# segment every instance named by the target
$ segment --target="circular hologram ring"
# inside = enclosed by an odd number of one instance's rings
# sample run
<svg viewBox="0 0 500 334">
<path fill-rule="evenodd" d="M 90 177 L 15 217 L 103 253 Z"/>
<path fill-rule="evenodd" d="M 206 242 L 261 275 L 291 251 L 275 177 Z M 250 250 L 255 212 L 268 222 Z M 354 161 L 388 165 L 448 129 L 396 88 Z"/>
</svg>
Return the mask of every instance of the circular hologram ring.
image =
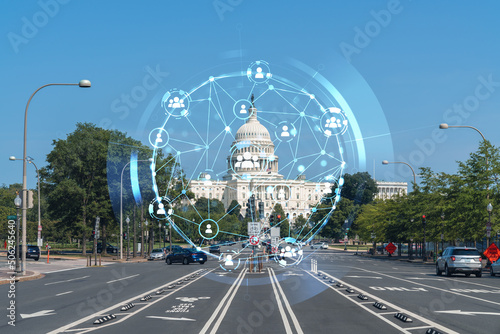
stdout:
<svg viewBox="0 0 500 334">
<path fill-rule="evenodd" d="M 250 81 L 255 83 L 257 84 L 266 83 L 272 76 L 269 65 L 266 61 L 259 60 L 261 61 L 256 61 L 251 64 L 250 65 L 247 69 L 247 76 Z"/>
<path fill-rule="evenodd" d="M 211 219 L 205 219 L 199 224 L 198 231 L 201 237 L 208 240 L 215 238 L 218 235 L 219 231 L 219 227 L 217 222 Z"/>
<path fill-rule="evenodd" d="M 290 142 L 296 137 L 298 132 L 293 123 L 286 121 L 282 121 L 275 126 L 275 135 L 278 140 L 284 142 Z"/>
<path fill-rule="evenodd" d="M 233 104 L 233 113 L 235 117 L 242 120 L 246 120 L 250 115 L 249 109 L 251 106 L 251 102 L 247 99 L 240 99 Z"/>
<path fill-rule="evenodd" d="M 164 109 L 168 115 L 178 118 L 179 117 L 186 117 L 189 112 L 189 107 L 191 100 L 189 94 L 182 90 L 173 89 L 165 93 L 161 100 L 161 104 Z"/>
<path fill-rule="evenodd" d="M 168 143 L 169 139 L 169 135 L 167 131 L 165 129 L 161 128 L 155 128 L 150 132 L 149 137 L 149 141 L 152 146 L 156 148 L 161 148 L 165 147 Z"/>
<path fill-rule="evenodd" d="M 325 136 L 329 137 L 335 135 L 342 135 L 347 130 L 348 122 L 344 112 L 339 109 L 340 108 L 332 107 L 326 109 L 320 120 L 321 124 L 321 128 Z"/>
</svg>

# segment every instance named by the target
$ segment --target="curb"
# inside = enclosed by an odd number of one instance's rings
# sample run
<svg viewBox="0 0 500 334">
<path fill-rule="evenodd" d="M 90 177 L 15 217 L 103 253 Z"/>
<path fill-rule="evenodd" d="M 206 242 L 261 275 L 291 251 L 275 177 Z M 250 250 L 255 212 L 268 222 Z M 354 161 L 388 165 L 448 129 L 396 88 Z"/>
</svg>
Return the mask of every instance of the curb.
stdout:
<svg viewBox="0 0 500 334">
<path fill-rule="evenodd" d="M 17 276 L 15 279 L 16 282 L 20 282 L 34 280 L 39 279 L 45 277 L 45 275 L 35 271 L 27 271 L 27 273 L 32 273 L 32 274 L 24 276 Z M 0 285 L 7 284 L 11 282 L 10 276 L 14 274 L 8 274 L 12 272 L 4 271 L 6 272 L 0 272 L 0 276 L 4 276 L 2 277 L 8 276 L 5 278 L 1 278 L 0 281 Z"/>
</svg>

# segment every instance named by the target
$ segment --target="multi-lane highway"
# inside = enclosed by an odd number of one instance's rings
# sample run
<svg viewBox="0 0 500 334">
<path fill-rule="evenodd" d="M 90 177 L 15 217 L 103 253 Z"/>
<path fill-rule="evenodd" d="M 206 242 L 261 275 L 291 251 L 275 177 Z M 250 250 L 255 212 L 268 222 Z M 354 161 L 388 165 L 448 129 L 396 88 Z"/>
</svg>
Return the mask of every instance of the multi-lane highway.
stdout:
<svg viewBox="0 0 500 334">
<path fill-rule="evenodd" d="M 305 260 L 298 266 L 283 267 L 274 261 L 265 262 L 261 273 L 251 272 L 248 263 L 241 263 L 237 270 L 227 271 L 214 258 L 203 264 L 176 264 L 168 266 L 164 262 L 118 263 L 101 267 L 84 268 L 52 272 L 37 280 L 16 283 L 16 327 L 8 325 L 8 318 L 4 316 L 0 328 L 0 333 L 83 333 L 90 332 L 113 333 L 147 332 L 186 333 L 328 333 L 354 331 L 358 333 L 425 333 L 432 330 L 443 333 L 500 333 L 500 277 L 491 277 L 486 274 L 481 278 L 458 276 L 449 277 L 435 276 L 434 266 L 399 261 L 379 260 L 331 250 L 305 251 Z M 0 294 L 4 311 L 8 306 L 9 284 L 0 285 Z M 110 320 L 104 318 L 111 315 Z"/>
</svg>

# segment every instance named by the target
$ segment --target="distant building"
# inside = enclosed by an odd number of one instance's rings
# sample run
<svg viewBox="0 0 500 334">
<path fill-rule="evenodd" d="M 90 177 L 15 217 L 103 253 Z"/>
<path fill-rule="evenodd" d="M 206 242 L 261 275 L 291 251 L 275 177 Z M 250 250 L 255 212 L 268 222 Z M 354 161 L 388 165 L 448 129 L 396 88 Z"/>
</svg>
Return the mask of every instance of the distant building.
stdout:
<svg viewBox="0 0 500 334">
<path fill-rule="evenodd" d="M 375 199 L 380 199 L 384 200 L 389 199 L 396 195 L 406 195 L 408 191 L 408 182 L 392 182 L 380 181 L 376 181 L 378 189 L 378 193 L 375 195 Z"/>
<path fill-rule="evenodd" d="M 278 157 L 275 153 L 275 146 L 267 129 L 257 118 L 257 109 L 253 105 L 248 109 L 250 116 L 244 124 L 236 132 L 235 139 L 230 148 L 230 154 L 227 158 L 227 174 L 220 180 L 215 179 L 214 175 L 203 173 L 195 180 L 190 180 L 190 189 L 194 194 L 196 199 L 203 197 L 220 200 L 227 211 L 231 202 L 235 200 L 240 204 L 241 208 L 240 214 L 245 215 L 249 194 L 255 195 L 256 207 L 258 211 L 258 203 L 262 201 L 264 208 L 264 217 L 268 217 L 277 203 L 281 204 L 284 211 L 292 220 L 302 214 L 306 218 L 311 214 L 311 207 L 316 206 L 323 196 L 330 193 L 332 184 L 325 182 L 313 182 L 306 180 L 306 175 L 301 175 L 295 179 L 285 179 L 283 175 L 279 174 Z"/>
</svg>

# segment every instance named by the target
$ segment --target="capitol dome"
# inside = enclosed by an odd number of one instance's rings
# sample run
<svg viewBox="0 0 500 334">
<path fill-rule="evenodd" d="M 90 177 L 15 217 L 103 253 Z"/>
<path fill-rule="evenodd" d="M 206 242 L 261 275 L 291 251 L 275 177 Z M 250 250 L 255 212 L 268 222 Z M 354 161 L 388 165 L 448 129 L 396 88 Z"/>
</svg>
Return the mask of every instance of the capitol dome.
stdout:
<svg viewBox="0 0 500 334">
<path fill-rule="evenodd" d="M 260 123 L 257 117 L 257 110 L 253 104 L 252 98 L 252 105 L 248 110 L 249 116 L 245 123 L 238 129 L 231 147 L 231 153 L 228 157 L 228 172 L 232 175 L 236 174 L 244 178 L 248 178 L 251 174 L 253 179 L 258 175 L 265 176 L 266 178 L 278 176 L 278 158 L 274 153 L 275 147 L 268 130 L 265 126 Z"/>
</svg>

